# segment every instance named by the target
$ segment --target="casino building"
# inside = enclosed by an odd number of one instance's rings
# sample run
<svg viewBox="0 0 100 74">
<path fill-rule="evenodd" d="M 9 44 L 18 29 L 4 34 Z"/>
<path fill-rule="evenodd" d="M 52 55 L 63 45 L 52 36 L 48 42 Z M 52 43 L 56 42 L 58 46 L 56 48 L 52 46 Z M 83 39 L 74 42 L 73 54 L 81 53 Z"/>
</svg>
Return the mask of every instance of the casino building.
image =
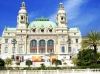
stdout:
<svg viewBox="0 0 100 74">
<path fill-rule="evenodd" d="M 82 39 L 81 34 L 79 29 L 75 27 L 73 28 L 69 28 L 68 25 L 67 15 L 64 9 L 64 7 L 62 3 L 59 4 L 58 12 L 57 13 L 56 20 L 55 22 L 48 20 L 50 19 L 44 18 L 33 19 L 33 21 L 29 22 L 28 19 L 28 13 L 26 9 L 25 2 L 22 2 L 22 4 L 18 13 L 17 19 L 17 23 L 16 28 L 12 28 L 6 27 L 5 28 L 2 34 L 1 41 L 1 58 L 6 59 L 8 57 L 15 59 L 17 61 L 19 60 L 23 62 L 28 59 L 32 60 L 33 62 L 38 64 L 43 63 L 49 65 L 52 60 L 54 59 L 58 59 L 62 61 L 62 63 L 68 63 L 68 62 L 71 58 L 73 55 L 77 54 L 81 47 L 81 41 Z"/>
</svg>

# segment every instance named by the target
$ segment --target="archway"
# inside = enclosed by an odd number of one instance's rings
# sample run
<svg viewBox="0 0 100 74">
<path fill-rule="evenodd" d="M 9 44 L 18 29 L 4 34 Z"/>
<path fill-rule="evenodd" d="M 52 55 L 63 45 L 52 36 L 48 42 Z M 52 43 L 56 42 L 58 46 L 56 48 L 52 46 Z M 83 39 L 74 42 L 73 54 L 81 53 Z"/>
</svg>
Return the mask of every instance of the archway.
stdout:
<svg viewBox="0 0 100 74">
<path fill-rule="evenodd" d="M 36 40 L 32 40 L 30 43 L 30 53 L 37 53 L 37 41 Z"/>
<path fill-rule="evenodd" d="M 50 53 L 54 53 L 54 41 L 52 40 L 48 40 L 47 43 L 47 52 Z"/>
<path fill-rule="evenodd" d="M 40 40 L 39 43 L 39 53 L 45 53 L 45 44 L 46 46 L 45 40 Z"/>
</svg>

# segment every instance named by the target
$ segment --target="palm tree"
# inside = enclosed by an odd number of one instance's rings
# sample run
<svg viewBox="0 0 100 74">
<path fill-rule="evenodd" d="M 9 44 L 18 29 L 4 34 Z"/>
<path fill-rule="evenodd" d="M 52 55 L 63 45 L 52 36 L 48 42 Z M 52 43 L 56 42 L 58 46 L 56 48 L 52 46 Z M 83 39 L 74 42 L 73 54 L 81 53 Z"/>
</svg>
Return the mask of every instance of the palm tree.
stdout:
<svg viewBox="0 0 100 74">
<path fill-rule="evenodd" d="M 96 64 L 97 56 L 97 47 L 100 43 L 100 34 L 97 32 L 90 32 L 87 36 L 87 38 L 86 39 L 82 41 L 82 47 L 84 48 L 88 47 L 92 47 L 92 48 L 94 51 L 94 61 Z"/>
</svg>

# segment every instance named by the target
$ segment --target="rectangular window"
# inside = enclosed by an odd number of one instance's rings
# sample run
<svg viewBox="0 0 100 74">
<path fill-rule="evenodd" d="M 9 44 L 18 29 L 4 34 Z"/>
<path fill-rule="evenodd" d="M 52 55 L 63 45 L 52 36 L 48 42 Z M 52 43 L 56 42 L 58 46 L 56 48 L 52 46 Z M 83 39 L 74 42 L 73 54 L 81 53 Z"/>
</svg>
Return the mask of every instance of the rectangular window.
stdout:
<svg viewBox="0 0 100 74">
<path fill-rule="evenodd" d="M 62 49 L 62 53 L 66 52 L 65 51 L 65 47 L 63 45 L 61 51 Z"/>
<path fill-rule="evenodd" d="M 76 43 L 78 43 L 78 39 L 76 39 Z"/>
<path fill-rule="evenodd" d="M 15 53 L 15 47 L 12 47 L 12 53 Z"/>
<path fill-rule="evenodd" d="M 5 53 L 9 52 L 8 51 L 8 47 L 6 45 L 5 49 Z"/>
<path fill-rule="evenodd" d="M 68 53 L 71 53 L 71 47 L 68 47 Z"/>
<path fill-rule="evenodd" d="M 71 39 L 68 39 L 68 43 L 71 44 Z"/>
<path fill-rule="evenodd" d="M 8 39 L 5 39 L 5 43 L 8 43 Z"/>
<path fill-rule="evenodd" d="M 23 46 L 19 45 L 19 53 L 22 53 L 22 47 Z"/>
</svg>

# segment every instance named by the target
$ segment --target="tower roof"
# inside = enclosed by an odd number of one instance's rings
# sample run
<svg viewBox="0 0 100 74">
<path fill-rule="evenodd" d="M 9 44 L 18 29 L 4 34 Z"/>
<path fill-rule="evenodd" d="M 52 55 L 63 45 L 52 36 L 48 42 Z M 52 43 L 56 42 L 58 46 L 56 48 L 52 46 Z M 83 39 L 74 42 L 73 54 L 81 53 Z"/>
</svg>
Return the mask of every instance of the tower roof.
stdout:
<svg viewBox="0 0 100 74">
<path fill-rule="evenodd" d="M 21 8 L 23 9 L 27 8 L 25 6 L 25 2 L 22 2 L 22 4 Z"/>
<path fill-rule="evenodd" d="M 59 3 L 59 7 L 58 14 L 61 13 L 66 13 L 64 9 L 64 7 L 63 3 Z"/>
<path fill-rule="evenodd" d="M 63 9 L 64 11 L 64 7 L 63 3 L 59 3 L 59 9 Z"/>
<path fill-rule="evenodd" d="M 26 8 L 25 2 L 23 1 L 20 8 L 19 13 L 22 14 L 20 13 L 24 14 L 22 13 L 27 13 Z"/>
</svg>

